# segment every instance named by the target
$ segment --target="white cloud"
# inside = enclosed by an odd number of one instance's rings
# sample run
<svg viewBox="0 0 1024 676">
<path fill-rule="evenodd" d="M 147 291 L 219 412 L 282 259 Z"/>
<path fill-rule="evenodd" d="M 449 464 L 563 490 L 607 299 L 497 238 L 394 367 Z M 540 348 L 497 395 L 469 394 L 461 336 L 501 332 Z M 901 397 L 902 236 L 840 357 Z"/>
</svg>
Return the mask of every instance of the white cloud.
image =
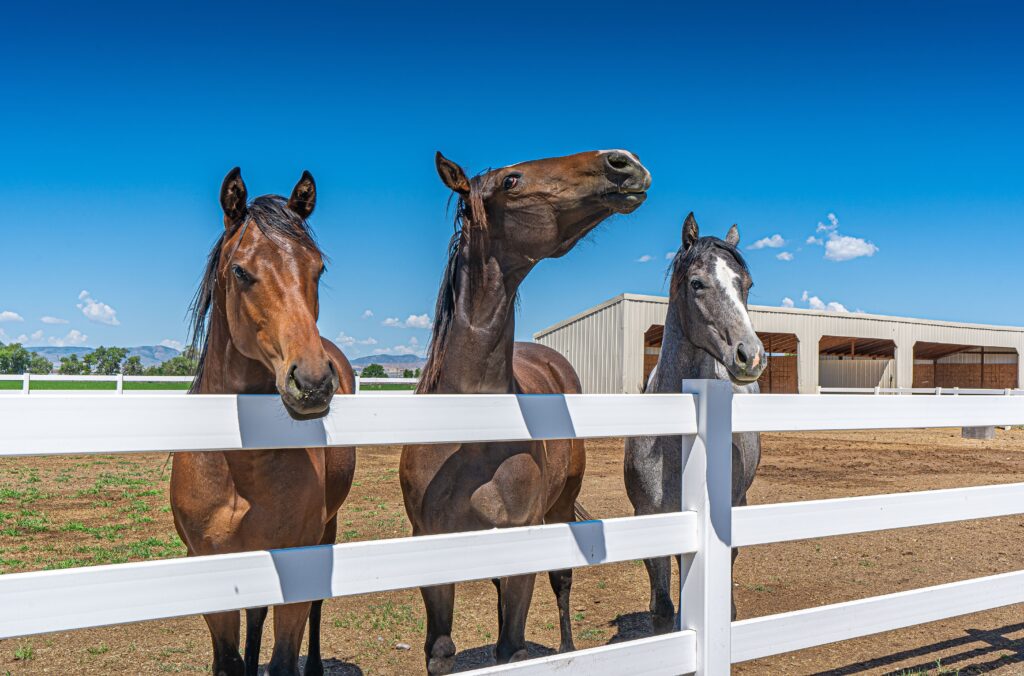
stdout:
<svg viewBox="0 0 1024 676">
<path fill-rule="evenodd" d="M 804 292 L 803 300 L 808 303 L 810 309 L 818 311 L 841 313 L 848 313 L 849 311 L 843 304 L 835 301 L 825 302 L 816 296 L 807 297 L 807 292 Z"/>
<path fill-rule="evenodd" d="M 792 261 L 794 257 L 792 253 L 784 251 L 776 255 L 776 258 L 781 261 Z"/>
<path fill-rule="evenodd" d="M 362 312 L 361 318 L 364 319 L 372 318 L 374 315 L 373 311 L 369 309 L 367 309 Z"/>
<path fill-rule="evenodd" d="M 18 343 L 23 345 L 28 342 L 29 336 L 23 333 L 13 339 L 13 342 Z"/>
<path fill-rule="evenodd" d="M 71 346 L 82 345 L 87 342 L 88 336 L 75 329 L 71 329 L 64 337 L 59 338 L 51 336 L 46 340 L 50 345 L 59 346 Z"/>
<path fill-rule="evenodd" d="M 839 220 L 835 213 L 829 213 L 827 217 L 828 223 L 818 222 L 815 232 L 826 234 L 828 238 L 811 236 L 806 240 L 807 244 L 821 245 L 825 247 L 825 259 L 840 262 L 862 257 L 869 257 L 880 251 L 878 247 L 865 239 L 841 234 L 839 230 Z"/>
<path fill-rule="evenodd" d="M 650 262 L 653 258 L 651 255 L 645 254 L 634 260 L 637 263 L 645 263 Z"/>
<path fill-rule="evenodd" d="M 158 345 L 174 349 L 180 352 L 184 350 L 184 344 L 180 341 L 172 339 L 165 339 L 161 341 Z"/>
<path fill-rule="evenodd" d="M 801 297 L 801 301 L 806 302 L 809 300 L 808 290 L 804 290 Z"/>
<path fill-rule="evenodd" d="M 44 335 L 44 331 L 41 329 L 32 333 L 30 337 L 33 341 L 39 341 L 43 339 Z"/>
<path fill-rule="evenodd" d="M 787 308 L 793 308 L 795 304 L 793 300 L 788 297 L 784 297 L 782 301 L 781 306 Z"/>
<path fill-rule="evenodd" d="M 84 290 L 79 295 L 79 300 L 84 301 L 76 305 L 85 317 L 91 321 L 108 325 L 115 326 L 119 325 L 120 323 L 116 316 L 116 311 L 110 306 L 105 303 L 96 300 L 92 298 L 88 291 Z"/>
<path fill-rule="evenodd" d="M 66 324 L 70 322 L 67 320 L 51 316 L 43 316 L 40 320 L 42 323 L 52 325 Z"/>
<path fill-rule="evenodd" d="M 19 322 L 24 321 L 23 317 L 19 314 L 15 312 L 7 310 L 3 310 L 5 311 L 0 311 L 0 322 L 12 322 L 16 321 Z"/>
<path fill-rule="evenodd" d="M 423 314 L 419 315 L 410 315 L 406 320 L 404 325 L 408 328 L 417 328 L 426 329 L 431 327 L 431 320 L 427 314 Z"/>
<path fill-rule="evenodd" d="M 357 345 L 366 345 L 368 346 L 375 345 L 379 342 L 372 337 L 360 340 L 348 335 L 342 330 L 334 341 L 335 343 L 344 347 L 351 347 Z"/>
<path fill-rule="evenodd" d="M 842 235 L 832 231 L 829 235 L 829 241 L 825 243 L 825 258 L 838 262 L 850 260 L 860 257 L 870 257 L 879 251 L 877 246 L 861 238 Z"/>
<path fill-rule="evenodd" d="M 816 232 L 829 232 L 837 230 L 839 226 L 839 222 L 837 216 L 833 213 L 829 213 L 827 217 L 829 224 L 827 225 L 821 222 L 817 224 Z"/>
<path fill-rule="evenodd" d="M 785 240 L 778 234 L 774 234 L 774 235 L 760 239 L 746 248 L 750 250 L 757 250 L 765 248 L 780 248 L 785 246 Z"/>
<path fill-rule="evenodd" d="M 672 260 L 676 257 L 677 251 L 668 251 L 670 252 L 666 252 L 665 257 L 666 260 Z"/>
<path fill-rule="evenodd" d="M 427 313 L 417 315 L 411 314 L 403 321 L 395 317 L 389 317 L 381 322 L 382 326 L 403 328 L 427 329 L 431 328 L 432 321 Z"/>
</svg>

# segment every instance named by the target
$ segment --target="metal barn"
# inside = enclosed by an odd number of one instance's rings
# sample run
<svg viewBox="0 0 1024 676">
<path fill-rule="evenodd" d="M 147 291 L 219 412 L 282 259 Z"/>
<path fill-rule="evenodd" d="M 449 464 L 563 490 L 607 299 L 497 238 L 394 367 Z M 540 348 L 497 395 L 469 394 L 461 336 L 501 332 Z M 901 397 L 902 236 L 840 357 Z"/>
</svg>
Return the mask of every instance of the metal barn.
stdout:
<svg viewBox="0 0 1024 676">
<path fill-rule="evenodd" d="M 855 313 L 835 313 L 792 308 L 750 306 L 753 323 L 769 355 L 769 366 L 760 379 L 763 392 L 786 393 L 814 393 L 818 387 L 951 387 L 997 389 L 1024 387 L 1019 361 L 1024 349 L 1024 327 L 994 326 Z M 622 294 L 534 334 L 534 340 L 562 352 L 576 368 L 587 393 L 638 393 L 647 375 L 658 360 L 668 297 Z"/>
</svg>

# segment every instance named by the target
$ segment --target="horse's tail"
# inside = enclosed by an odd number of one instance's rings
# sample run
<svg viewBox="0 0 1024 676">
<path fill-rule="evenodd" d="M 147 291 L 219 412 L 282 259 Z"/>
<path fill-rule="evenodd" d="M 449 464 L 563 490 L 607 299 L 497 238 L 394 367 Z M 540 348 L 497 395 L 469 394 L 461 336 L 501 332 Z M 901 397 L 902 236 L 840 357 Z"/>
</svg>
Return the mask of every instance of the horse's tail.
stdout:
<svg viewBox="0 0 1024 676">
<path fill-rule="evenodd" d="M 581 504 L 578 500 L 574 502 L 574 515 L 575 521 L 589 521 L 595 519 Z"/>
</svg>

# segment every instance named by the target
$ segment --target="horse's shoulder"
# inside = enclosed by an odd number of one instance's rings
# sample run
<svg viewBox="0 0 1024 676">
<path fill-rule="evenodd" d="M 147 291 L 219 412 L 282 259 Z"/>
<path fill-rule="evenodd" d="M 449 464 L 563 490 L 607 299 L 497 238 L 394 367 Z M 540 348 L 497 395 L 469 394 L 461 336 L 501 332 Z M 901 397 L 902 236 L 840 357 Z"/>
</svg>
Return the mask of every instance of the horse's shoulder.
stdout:
<svg viewBox="0 0 1024 676">
<path fill-rule="evenodd" d="M 537 343 L 515 342 L 513 354 L 513 375 L 520 391 L 524 393 L 582 393 L 582 387 L 579 378 L 571 364 L 565 357 L 552 348 Z"/>
</svg>

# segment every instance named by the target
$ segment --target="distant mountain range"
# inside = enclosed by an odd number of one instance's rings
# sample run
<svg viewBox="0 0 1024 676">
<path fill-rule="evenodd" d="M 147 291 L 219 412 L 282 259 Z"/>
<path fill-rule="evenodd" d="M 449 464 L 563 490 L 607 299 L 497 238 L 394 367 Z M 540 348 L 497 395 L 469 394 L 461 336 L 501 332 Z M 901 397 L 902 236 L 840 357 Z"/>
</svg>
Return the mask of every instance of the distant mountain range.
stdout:
<svg viewBox="0 0 1024 676">
<path fill-rule="evenodd" d="M 160 345 L 140 346 L 126 348 L 129 357 L 138 356 L 144 366 L 156 366 L 180 354 L 176 349 Z M 26 346 L 27 350 L 38 354 L 48 359 L 58 367 L 61 357 L 75 354 L 81 358 L 95 349 L 90 347 L 80 347 Z"/>
<path fill-rule="evenodd" d="M 371 355 L 349 360 L 354 367 L 361 368 L 375 363 L 384 366 L 399 366 L 410 369 L 421 368 L 425 365 L 425 358 L 414 355 Z"/>
</svg>

